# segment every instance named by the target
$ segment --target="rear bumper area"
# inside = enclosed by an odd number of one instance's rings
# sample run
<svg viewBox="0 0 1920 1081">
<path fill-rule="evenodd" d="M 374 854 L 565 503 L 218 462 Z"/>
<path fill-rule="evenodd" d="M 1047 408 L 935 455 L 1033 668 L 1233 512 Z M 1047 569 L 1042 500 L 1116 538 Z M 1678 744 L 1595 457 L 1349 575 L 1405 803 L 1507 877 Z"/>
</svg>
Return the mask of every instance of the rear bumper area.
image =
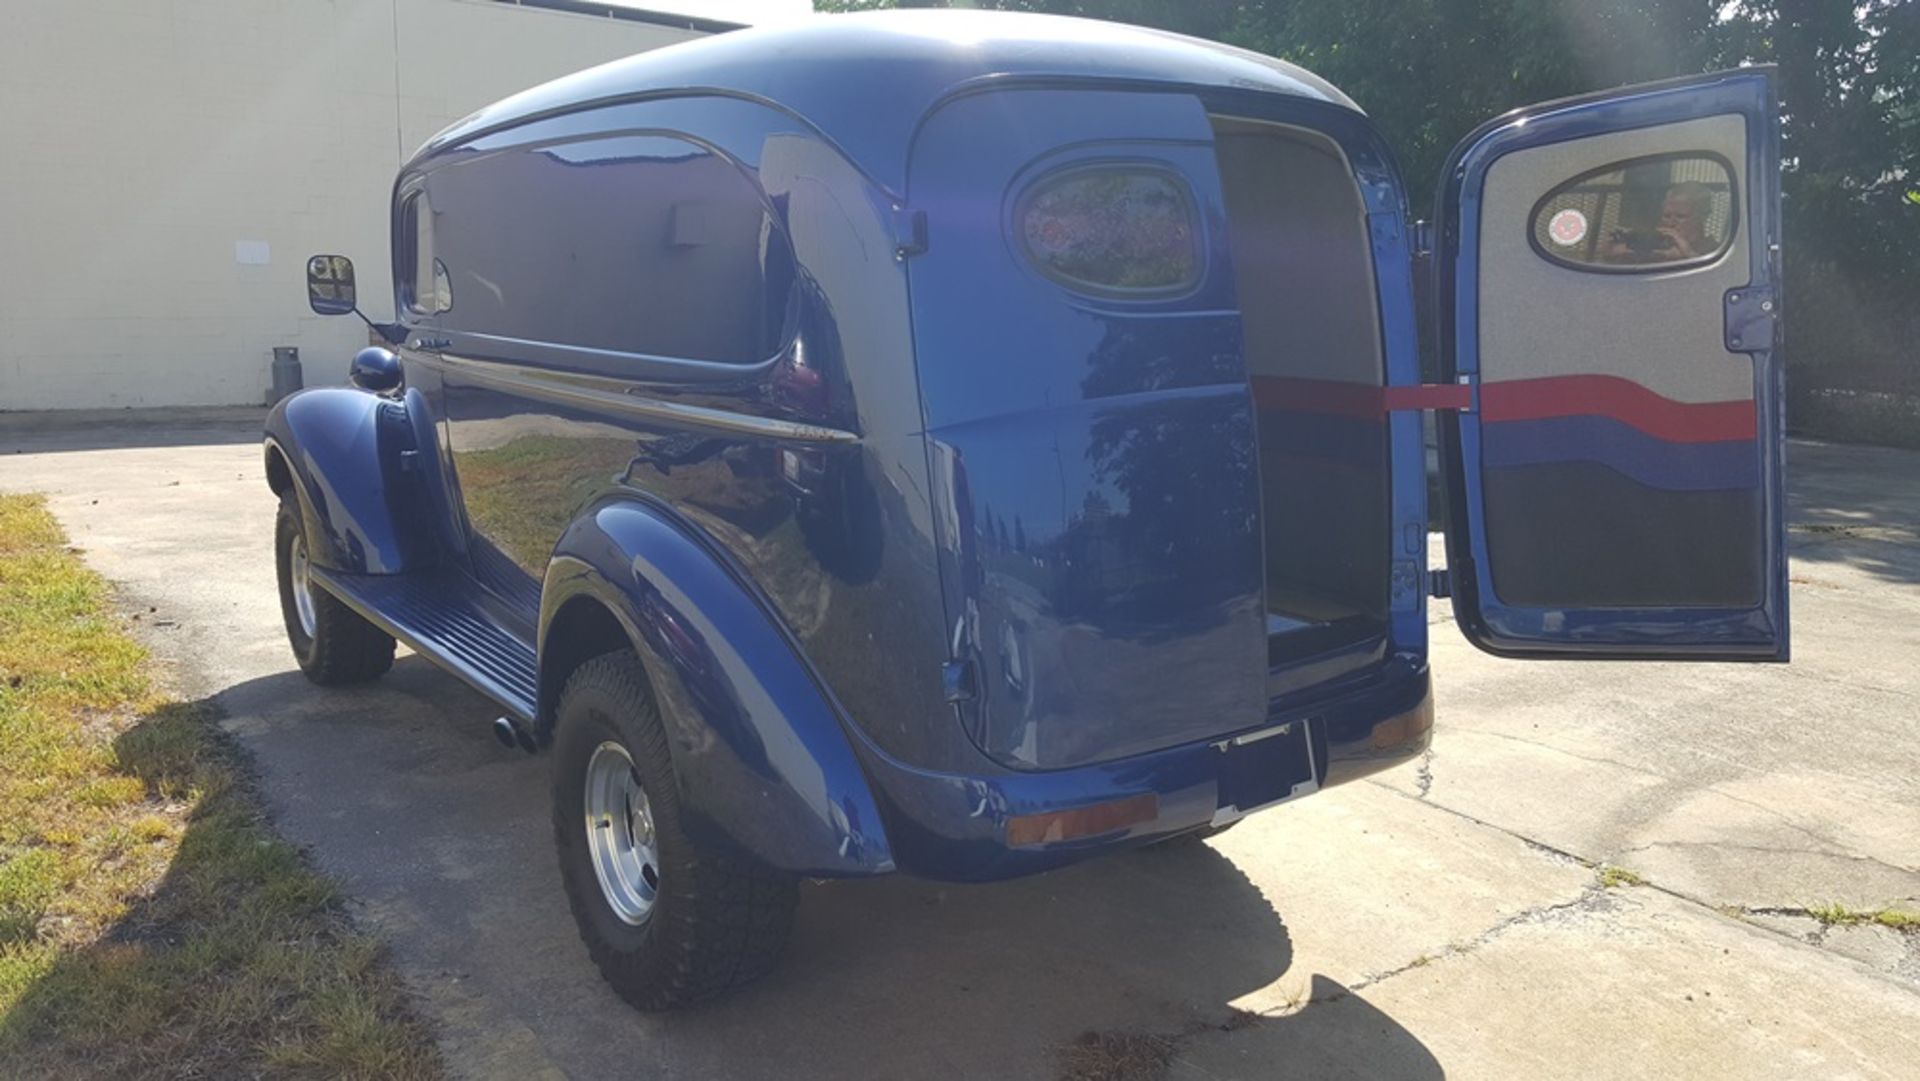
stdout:
<svg viewBox="0 0 1920 1081">
<path fill-rule="evenodd" d="M 1039 872 L 1114 848 L 1134 846 L 1233 820 L 1245 814 L 1380 770 L 1425 752 L 1430 739 L 1433 714 L 1430 675 L 1425 661 L 1402 657 L 1387 663 L 1378 679 L 1344 696 L 1278 717 L 1251 731 L 1087 767 L 1041 772 L 1004 772 L 975 776 L 931 773 L 878 757 L 869 746 L 860 752 L 878 796 L 897 867 L 918 876 L 955 881 L 995 880 Z"/>
</svg>

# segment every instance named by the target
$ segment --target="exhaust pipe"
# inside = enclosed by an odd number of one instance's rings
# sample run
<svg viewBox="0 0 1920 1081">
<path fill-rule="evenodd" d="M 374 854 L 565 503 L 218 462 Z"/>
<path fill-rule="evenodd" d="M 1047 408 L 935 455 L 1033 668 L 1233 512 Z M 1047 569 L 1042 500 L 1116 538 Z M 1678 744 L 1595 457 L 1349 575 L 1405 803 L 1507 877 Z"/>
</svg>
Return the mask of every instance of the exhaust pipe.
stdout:
<svg viewBox="0 0 1920 1081">
<path fill-rule="evenodd" d="M 505 748 L 522 750 L 529 754 L 537 753 L 538 745 L 532 733 L 508 717 L 502 716 L 496 718 L 492 726 L 495 737 Z"/>
<path fill-rule="evenodd" d="M 510 750 L 519 747 L 514 724 L 508 717 L 502 716 L 495 719 L 492 726 L 495 737 L 505 747 Z"/>
</svg>

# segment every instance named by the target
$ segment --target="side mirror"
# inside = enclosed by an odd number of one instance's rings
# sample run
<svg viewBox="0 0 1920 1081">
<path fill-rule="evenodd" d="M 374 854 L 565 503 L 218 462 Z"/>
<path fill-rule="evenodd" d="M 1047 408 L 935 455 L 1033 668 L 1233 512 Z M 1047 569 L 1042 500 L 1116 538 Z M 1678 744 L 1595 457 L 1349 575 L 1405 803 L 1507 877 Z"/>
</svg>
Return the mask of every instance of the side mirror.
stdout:
<svg viewBox="0 0 1920 1081">
<path fill-rule="evenodd" d="M 376 346 L 369 346 L 356 353 L 352 359 L 349 372 L 349 382 L 355 386 L 368 391 L 383 392 L 393 390 L 401 384 L 402 374 L 398 359 L 392 351 Z"/>
<path fill-rule="evenodd" d="M 322 315 L 338 315 L 353 314 L 358 310 L 353 262 L 347 256 L 322 254 L 311 257 L 307 264 L 307 289 L 310 306 L 315 313 Z"/>
</svg>

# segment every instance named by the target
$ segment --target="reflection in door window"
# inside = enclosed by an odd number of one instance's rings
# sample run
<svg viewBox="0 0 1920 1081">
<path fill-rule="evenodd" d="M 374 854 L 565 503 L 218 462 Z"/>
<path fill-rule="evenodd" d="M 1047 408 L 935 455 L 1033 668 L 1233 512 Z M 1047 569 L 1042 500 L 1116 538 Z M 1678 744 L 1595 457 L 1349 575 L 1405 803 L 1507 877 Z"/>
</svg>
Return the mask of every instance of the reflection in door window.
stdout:
<svg viewBox="0 0 1920 1081">
<path fill-rule="evenodd" d="M 404 306 L 416 314 L 431 315 L 448 310 L 451 298 L 443 267 L 435 257 L 433 211 L 424 193 L 417 192 L 407 198 L 403 208 L 402 229 L 401 264 L 407 271 L 401 278 Z"/>
<path fill-rule="evenodd" d="M 1706 263 L 1720 256 L 1731 243 L 1737 219 L 1737 196 L 1727 163 L 1717 156 L 1689 152 L 1624 161 L 1578 176 L 1550 192 L 1534 208 L 1530 228 L 1534 249 L 1551 261 L 1579 269 L 1605 271 L 1667 270 Z"/>
</svg>

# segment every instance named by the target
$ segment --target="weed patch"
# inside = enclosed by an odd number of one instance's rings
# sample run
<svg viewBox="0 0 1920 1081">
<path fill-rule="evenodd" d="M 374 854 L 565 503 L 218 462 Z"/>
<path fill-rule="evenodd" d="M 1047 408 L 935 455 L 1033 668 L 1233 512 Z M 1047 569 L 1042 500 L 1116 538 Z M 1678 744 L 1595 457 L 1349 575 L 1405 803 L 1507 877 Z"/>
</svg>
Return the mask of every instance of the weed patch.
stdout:
<svg viewBox="0 0 1920 1081">
<path fill-rule="evenodd" d="M 0 942 L 0 1077 L 267 1076 L 431 1078 L 442 1073 L 437 1052 L 374 941 L 352 929 L 339 907 L 336 890 L 265 824 L 239 761 L 203 705 L 169 702 L 154 689 L 145 653 L 113 616 L 105 583 L 83 566 L 38 498 L 0 494 L 0 747 Z"/>
<path fill-rule="evenodd" d="M 1920 933 L 1920 913 L 1896 908 L 1888 908 L 1867 910 L 1853 909 L 1837 903 L 1823 906 L 1808 906 L 1806 914 L 1826 926 L 1845 926 L 1872 924 L 1903 932 Z"/>
</svg>

